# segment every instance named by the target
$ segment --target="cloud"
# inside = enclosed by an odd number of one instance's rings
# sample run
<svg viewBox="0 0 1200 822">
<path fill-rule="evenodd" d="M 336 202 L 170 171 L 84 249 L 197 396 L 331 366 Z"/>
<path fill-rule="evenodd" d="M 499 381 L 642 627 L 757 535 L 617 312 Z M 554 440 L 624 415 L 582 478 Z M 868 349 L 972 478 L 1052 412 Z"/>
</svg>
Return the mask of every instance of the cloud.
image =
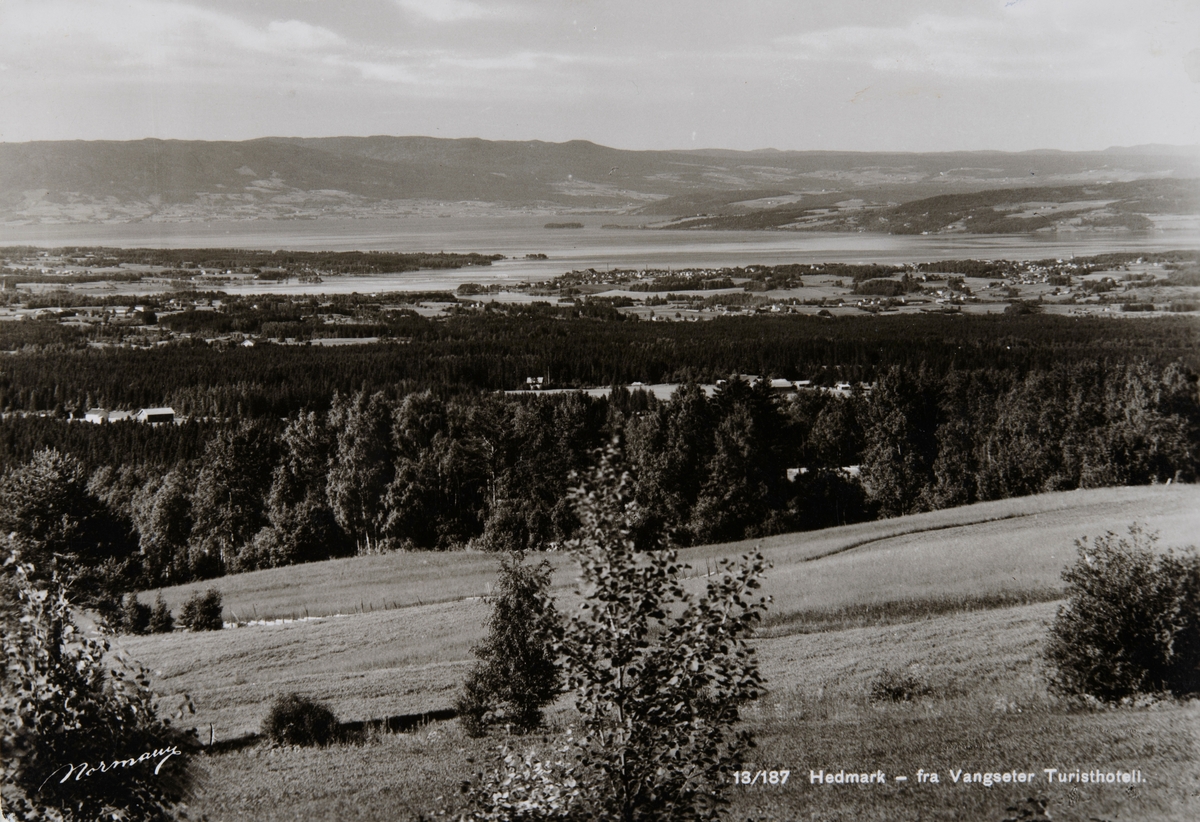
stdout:
<svg viewBox="0 0 1200 822">
<path fill-rule="evenodd" d="M 797 59 L 867 63 L 879 71 L 926 71 L 936 73 L 992 73 L 998 68 L 992 56 L 979 48 L 979 42 L 991 32 L 991 27 L 981 20 L 927 17 L 899 27 L 845 26 L 782 38 L 776 43 L 785 49 L 793 49 Z M 1002 62 L 1013 60 L 1011 56 L 1000 55 Z"/>
<path fill-rule="evenodd" d="M 278 48 L 308 50 L 329 48 L 344 45 L 345 41 L 342 37 L 328 29 L 295 20 L 273 21 L 267 25 L 267 37 L 271 47 Z"/>
<path fill-rule="evenodd" d="M 329 60 L 330 64 L 347 68 L 357 73 L 362 79 L 386 83 L 415 86 L 422 83 L 420 74 L 414 71 L 409 67 L 397 62 L 382 62 L 366 60 L 350 60 L 336 57 Z"/>
<path fill-rule="evenodd" d="M 495 12 L 469 0 L 395 0 L 396 4 L 407 12 L 430 21 L 442 23 L 484 18 L 489 16 L 493 16 Z"/>
<path fill-rule="evenodd" d="M 1183 122 L 1200 86 L 1195 34 L 1200 28 L 1200 5 L 1194 0 L 1019 0 L 936 0 L 797 3 L 793 0 L 757 0 L 738 9 L 705 0 L 313 0 L 0 0 L 0 87 L 5 135 L 97 137 L 113 133 L 234 134 L 305 133 L 336 128 L 351 133 L 446 131 L 454 121 L 459 134 L 577 137 L 658 146 L 725 129 L 730 144 L 833 145 L 840 134 L 857 147 L 870 122 L 884 123 L 883 135 L 912 115 L 929 135 L 977 133 L 980 147 L 995 145 L 999 128 L 1017 144 L 1058 145 L 1057 128 L 1075 145 L 1082 120 L 1144 130 L 1135 141 L 1114 127 L 1085 132 L 1099 144 L 1194 141 L 1196 127 Z"/>
<path fill-rule="evenodd" d="M 497 83 L 496 74 L 533 73 L 572 62 L 572 57 L 509 42 L 491 29 L 467 41 L 458 33 L 439 38 L 381 24 L 382 38 L 352 41 L 330 28 L 279 14 L 301 11 L 293 4 L 259 7 L 260 19 L 245 18 L 240 11 L 222 10 L 179 0 L 47 0 L 37 3 L 0 3 L 0 50 L 9 69 L 37 82 L 111 83 L 264 86 L 274 83 L 335 82 L 358 79 L 388 85 L 478 88 Z M 466 0 L 392 0 L 425 19 L 437 22 L 481 17 L 494 13 Z"/>
<path fill-rule="evenodd" d="M 1078 10 L 1064 9 L 1026 13 L 1023 5 L 1003 7 L 1007 13 L 969 16 L 924 15 L 900 25 L 886 26 L 857 25 L 834 27 L 776 39 L 775 46 L 799 60 L 864 64 L 879 72 L 925 73 L 959 79 L 979 78 L 1086 80 L 1146 74 L 1158 69 L 1158 61 L 1175 47 L 1175 36 L 1168 30 L 1151 30 L 1132 18 L 1127 25 L 1099 24 Z"/>
<path fill-rule="evenodd" d="M 536 71 L 553 70 L 557 67 L 575 65 L 598 65 L 612 62 L 601 57 L 587 57 L 582 55 L 526 51 L 514 51 L 508 53 L 485 57 L 447 56 L 443 57 L 440 62 L 445 65 L 477 72 L 516 71 L 532 72 Z"/>
<path fill-rule="evenodd" d="M 0 50 L 17 63 L 41 73 L 94 72 L 107 76 L 129 70 L 187 70 L 202 66 L 260 60 L 264 57 L 314 55 L 345 45 L 343 37 L 328 29 L 293 19 L 274 20 L 260 26 L 226 14 L 185 3 L 138 0 L 116 4 L 102 0 L 78 2 L 62 1 L 8 6 L 0 20 Z"/>
<path fill-rule="evenodd" d="M 364 81 L 406 87 L 405 92 L 424 98 L 442 98 L 492 96 L 514 99 L 543 96 L 550 77 L 556 89 L 570 87 L 580 90 L 586 87 L 591 70 L 603 67 L 605 60 L 566 54 L 518 51 L 490 56 L 467 57 L 453 51 L 429 50 L 428 51 L 382 52 L 366 58 L 338 55 L 329 56 L 323 62 L 328 66 L 353 73 Z"/>
</svg>

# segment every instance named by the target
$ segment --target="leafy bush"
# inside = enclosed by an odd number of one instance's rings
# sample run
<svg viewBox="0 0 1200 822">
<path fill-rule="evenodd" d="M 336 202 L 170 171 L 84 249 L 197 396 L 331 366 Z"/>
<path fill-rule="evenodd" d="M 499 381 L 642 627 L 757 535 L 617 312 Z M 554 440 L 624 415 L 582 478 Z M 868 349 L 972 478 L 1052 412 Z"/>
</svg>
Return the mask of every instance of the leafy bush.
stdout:
<svg viewBox="0 0 1200 822">
<path fill-rule="evenodd" d="M 327 745 L 335 738 L 339 725 L 336 715 L 326 705 L 293 693 L 276 698 L 262 724 L 261 729 L 263 735 L 279 744 L 308 746 L 315 745 Z"/>
<path fill-rule="evenodd" d="M 541 759 L 532 751 L 518 757 L 506 744 L 500 748 L 501 763 L 497 769 L 486 774 L 481 783 L 470 787 L 467 793 L 467 809 L 457 817 L 464 822 L 530 822 L 546 820 L 569 822 L 595 818 L 588 813 L 582 784 L 576 778 L 577 764 L 571 760 L 574 752 L 574 740 L 568 735 L 567 741 L 557 750 L 555 759 Z"/>
<path fill-rule="evenodd" d="M 1052 626 L 1044 655 L 1052 668 L 1050 683 L 1053 690 L 1065 695 L 1087 695 L 1108 703 L 1139 694 L 1165 692 L 1181 695 L 1200 692 L 1200 558 L 1191 547 L 1183 554 L 1158 555 L 1152 550 L 1158 535 L 1146 532 L 1135 524 L 1130 527 L 1128 539 L 1109 532 L 1089 543 L 1087 537 L 1076 541 L 1079 558 L 1063 575 L 1069 597 Z"/>
<path fill-rule="evenodd" d="M 20 618 L 4 625 L 1 712 L 3 719 L 3 778 L 1 784 L 7 819 L 55 819 L 85 822 L 101 819 L 167 820 L 190 791 L 190 756 L 197 748 L 195 736 L 172 728 L 168 719 L 160 719 L 146 671 L 110 652 L 108 643 L 85 636 L 75 624 L 62 586 L 53 578 L 47 588 L 33 582 L 35 567 L 9 560 L 12 586 L 16 589 Z"/>
<path fill-rule="evenodd" d="M 875 702 L 890 702 L 912 701 L 930 693 L 932 689 L 923 676 L 911 669 L 907 671 L 883 668 L 872 681 L 870 688 L 870 699 Z"/>
<path fill-rule="evenodd" d="M 149 617 L 148 628 L 151 633 L 171 633 L 174 629 L 174 617 L 160 591 L 156 597 L 155 603 Z"/>
<path fill-rule="evenodd" d="M 558 647 L 568 686 L 574 690 L 584 733 L 577 740 L 569 734 L 557 761 L 544 761 L 531 754 L 520 760 L 505 748 L 502 767 L 468 792 L 468 811 L 460 818 L 473 820 L 618 819 L 628 822 L 643 820 L 709 820 L 719 818 L 727 803 L 720 789 L 753 743 L 749 730 L 735 730 L 739 708 L 759 695 L 762 683 L 754 651 L 745 641 L 767 607 L 768 599 L 752 596 L 767 565 L 761 554 L 744 557 L 741 563 L 721 560 L 702 597 L 689 593 L 682 581 L 689 567 L 676 562 L 676 553 L 645 532 L 644 519 L 635 500 L 635 482 L 621 467 L 616 444 L 609 447 L 584 485 L 571 491 L 581 522 L 580 537 L 571 543 L 582 563 L 581 610 L 562 625 Z M 573 749 L 575 763 L 564 764 Z M 638 550 L 648 543 L 659 550 Z"/>
<path fill-rule="evenodd" d="M 196 591 L 181 607 L 179 621 L 184 628 L 193 631 L 221 630 L 223 626 L 222 613 L 222 600 L 220 592 L 214 588 L 210 588 L 202 595 Z"/>
<path fill-rule="evenodd" d="M 488 622 L 489 633 L 484 642 L 472 649 L 479 661 L 468 677 L 456 706 L 462 724 L 471 736 L 485 735 L 490 725 L 504 724 L 522 734 L 541 725 L 543 707 L 553 701 L 558 692 L 560 682 L 553 643 L 558 631 L 558 615 L 548 591 L 553 567 L 544 559 L 533 565 L 524 564 L 521 552 L 501 559 L 496 591 L 491 598 L 492 612 Z"/>
<path fill-rule="evenodd" d="M 582 564 L 583 609 L 566 624 L 562 646 L 569 686 L 574 689 L 584 731 L 580 743 L 580 762 L 593 815 L 624 820 L 690 820 L 717 817 L 726 802 L 719 789 L 753 743 L 748 730 L 734 730 L 740 707 L 758 696 L 762 685 L 754 649 L 745 642 L 767 608 L 767 599 L 752 597 L 768 564 L 760 554 L 744 557 L 740 564 L 721 559 L 702 596 L 693 596 L 682 583 L 688 567 L 678 563 L 673 549 L 638 551 L 640 517 L 632 478 L 620 468 L 617 449 L 611 445 L 586 483 L 572 492 L 582 524 L 580 537 L 574 544 Z"/>
</svg>

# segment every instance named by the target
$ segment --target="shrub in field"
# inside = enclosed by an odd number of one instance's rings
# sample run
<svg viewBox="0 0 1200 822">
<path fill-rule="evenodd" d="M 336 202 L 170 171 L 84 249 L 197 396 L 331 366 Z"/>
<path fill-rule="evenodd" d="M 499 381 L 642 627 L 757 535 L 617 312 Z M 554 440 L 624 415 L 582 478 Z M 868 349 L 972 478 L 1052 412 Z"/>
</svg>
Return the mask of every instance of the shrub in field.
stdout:
<svg viewBox="0 0 1200 822">
<path fill-rule="evenodd" d="M 149 633 L 171 633 L 174 629 L 174 618 L 160 591 L 156 597 L 155 603 L 150 613 L 148 624 Z"/>
<path fill-rule="evenodd" d="M 151 607 L 139 602 L 135 594 L 129 593 L 123 598 L 120 613 L 120 627 L 123 632 L 133 634 L 143 634 L 148 632 L 151 615 Z"/>
<path fill-rule="evenodd" d="M 870 699 L 875 702 L 892 702 L 911 701 L 930 694 L 932 689 L 923 676 L 916 672 L 883 668 L 872 681 L 870 687 Z"/>
<path fill-rule="evenodd" d="M 1192 547 L 1182 554 L 1157 555 L 1152 549 L 1158 537 L 1134 525 L 1130 527 L 1128 538 L 1109 532 L 1089 543 L 1087 537 L 1077 541 L 1079 559 L 1062 575 L 1067 584 L 1068 602 L 1058 610 L 1044 654 L 1051 667 L 1050 687 L 1065 695 L 1087 695 L 1108 703 L 1143 693 L 1169 692 L 1180 696 L 1200 691 L 1200 558 Z"/>
<path fill-rule="evenodd" d="M 175 807 L 188 795 L 190 784 L 190 757 L 196 746 L 195 737 L 172 728 L 168 719 L 160 719 L 146 671 L 111 653 L 108 643 L 85 636 L 75 624 L 62 587 L 55 578 L 46 583 L 33 583 L 34 567 L 11 562 L 20 618 L 5 626 L 0 714 L 3 718 L 3 793 L 6 818 L 93 821 L 99 819 L 173 820 Z"/>
<path fill-rule="evenodd" d="M 544 559 L 535 564 L 525 564 L 519 552 L 502 559 L 495 593 L 491 596 L 492 612 L 488 622 L 489 633 L 486 639 L 472 650 L 479 661 L 469 675 L 456 705 L 461 723 L 471 736 L 483 736 L 491 725 L 505 725 L 519 733 L 529 732 L 541 724 L 543 707 L 552 702 L 560 690 L 560 679 L 555 659 L 554 641 L 558 633 L 558 613 L 548 592 L 553 567 Z"/>
<path fill-rule="evenodd" d="M 114 634 L 145 634 L 148 629 L 151 609 L 137 600 L 136 594 L 128 593 L 119 597 L 106 596 L 93 600 L 90 604 L 91 609 L 95 612 L 103 629 Z"/>
<path fill-rule="evenodd" d="M 703 595 L 693 595 L 683 584 L 688 567 L 677 562 L 676 553 L 651 540 L 657 550 L 637 550 L 647 543 L 631 477 L 620 468 L 618 449 L 610 446 L 585 484 L 571 493 L 581 522 L 580 538 L 572 542 L 582 564 L 581 611 L 564 623 L 558 647 L 568 687 L 575 691 L 583 734 L 568 740 L 562 754 L 574 750 L 574 765 L 508 755 L 499 772 L 469 792 L 470 807 L 462 819 L 493 820 L 591 819 L 687 821 L 719 819 L 728 803 L 720 789 L 753 743 L 749 731 L 736 729 L 739 708 L 757 697 L 763 685 L 754 651 L 745 641 L 767 607 L 767 598 L 753 596 L 767 565 L 761 554 L 744 557 L 741 563 L 721 560 Z"/>
<path fill-rule="evenodd" d="M 181 607 L 179 621 L 184 628 L 193 631 L 219 630 L 223 627 L 222 612 L 222 600 L 220 592 L 214 588 L 210 588 L 202 595 L 196 591 Z"/>
<path fill-rule="evenodd" d="M 690 820 L 719 818 L 725 801 L 718 789 L 752 744 L 749 730 L 735 730 L 739 708 L 759 695 L 762 685 L 755 652 L 745 641 L 767 608 L 767 599 L 753 596 L 767 565 L 761 554 L 744 557 L 740 564 L 722 559 L 702 596 L 691 595 L 682 582 L 686 570 L 672 549 L 637 551 L 639 515 L 633 479 L 620 468 L 618 450 L 610 446 L 585 484 L 571 492 L 582 524 L 580 538 L 573 543 L 582 564 L 582 613 L 572 615 L 564 630 L 562 646 L 569 687 L 575 691 L 584 734 L 578 745 L 592 812 L 599 817 L 626 820 Z"/>
<path fill-rule="evenodd" d="M 297 694 L 293 693 L 276 698 L 262 724 L 261 729 L 263 735 L 279 744 L 308 746 L 315 745 L 327 745 L 335 738 L 339 724 L 335 714 L 325 705 Z"/>
</svg>

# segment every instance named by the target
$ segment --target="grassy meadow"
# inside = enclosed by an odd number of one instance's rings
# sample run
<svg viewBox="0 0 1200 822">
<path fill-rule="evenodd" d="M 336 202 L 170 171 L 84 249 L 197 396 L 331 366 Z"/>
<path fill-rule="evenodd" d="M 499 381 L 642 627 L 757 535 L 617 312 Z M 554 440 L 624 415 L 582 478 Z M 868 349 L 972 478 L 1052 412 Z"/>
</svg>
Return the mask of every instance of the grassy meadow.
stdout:
<svg viewBox="0 0 1200 822">
<path fill-rule="evenodd" d="M 1162 547 L 1200 542 L 1200 487 L 1167 486 L 1071 492 L 998 502 L 828 530 L 684 550 L 700 584 L 713 560 L 759 547 L 774 563 L 765 587 L 775 600 L 757 647 L 770 692 L 744 714 L 760 742 L 745 770 L 791 770 L 783 787 L 729 786 L 736 819 L 1002 819 L 1008 806 L 1031 795 L 1049 798 L 1054 819 L 1191 819 L 1200 817 L 1200 704 L 1171 702 L 1103 711 L 1077 710 L 1048 694 L 1039 654 L 1077 537 L 1124 530 L 1135 520 L 1162 533 Z M 117 644 L 152 670 L 160 693 L 190 693 L 205 740 L 211 722 L 220 741 L 254 732 L 275 695 L 293 691 L 328 702 L 342 720 L 363 720 L 449 707 L 471 662 L 470 647 L 482 637 L 487 605 L 480 598 L 495 576 L 495 557 L 467 554 L 391 554 L 264 571 L 213 581 L 224 594 L 226 619 L 321 614 L 324 618 L 233 628 L 211 633 L 124 637 Z M 203 787 L 188 811 L 190 819 L 408 819 L 453 804 L 462 783 L 492 765 L 496 740 L 467 738 L 453 721 L 321 749 L 274 749 L 262 744 L 202 757 Z M 1146 781 L 1138 785 L 1046 784 L 1042 768 L 1086 769 L 1140 769 Z M 922 686 L 911 702 L 873 702 L 871 687 L 884 668 L 906 674 Z M 950 770 L 1034 772 L 1033 785 L 968 785 L 951 783 Z M 809 770 L 888 773 L 884 786 L 811 785 Z M 564 607 L 572 607 L 574 570 L 568 555 L 556 555 L 555 583 Z M 574 711 L 566 697 L 549 713 L 551 731 L 570 724 Z M 163 591 L 173 607 L 201 585 Z M 917 783 L 917 769 L 938 772 L 941 784 Z M 516 741 L 519 747 L 546 744 L 536 737 Z"/>
</svg>

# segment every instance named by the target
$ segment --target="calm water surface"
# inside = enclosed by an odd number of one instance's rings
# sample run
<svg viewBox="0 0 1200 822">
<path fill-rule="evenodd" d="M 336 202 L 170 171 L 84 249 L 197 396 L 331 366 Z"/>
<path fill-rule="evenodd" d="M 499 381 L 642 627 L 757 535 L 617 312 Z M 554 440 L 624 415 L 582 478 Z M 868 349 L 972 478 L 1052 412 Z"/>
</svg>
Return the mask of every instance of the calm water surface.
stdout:
<svg viewBox="0 0 1200 822">
<path fill-rule="evenodd" d="M 261 283 L 226 290 L 333 292 L 452 288 L 463 282 L 498 283 L 545 280 L 574 269 L 718 267 L 757 264 L 836 262 L 865 263 L 918 262 L 952 258 L 1033 259 L 1089 255 L 1113 251 L 1153 251 L 1200 248 L 1200 233 L 1195 226 L 1152 232 L 1094 234 L 906 236 L 842 233 L 671 231 L 638 229 L 632 220 L 608 215 L 378 218 L 349 220 L 236 221 L 196 223 L 135 223 L 123 224 L 0 226 L 0 245 L 148 247 L 161 248 L 213 247 L 302 250 L 362 250 L 500 253 L 510 258 L 487 267 L 445 272 L 412 272 L 375 277 L 335 279 L 305 289 L 295 283 L 275 285 Z M 567 219 L 584 223 L 583 229 L 545 229 L 545 222 Z M 550 259 L 539 261 L 523 259 L 527 253 L 546 253 Z M 626 228 L 601 228 L 622 221 Z"/>
</svg>

